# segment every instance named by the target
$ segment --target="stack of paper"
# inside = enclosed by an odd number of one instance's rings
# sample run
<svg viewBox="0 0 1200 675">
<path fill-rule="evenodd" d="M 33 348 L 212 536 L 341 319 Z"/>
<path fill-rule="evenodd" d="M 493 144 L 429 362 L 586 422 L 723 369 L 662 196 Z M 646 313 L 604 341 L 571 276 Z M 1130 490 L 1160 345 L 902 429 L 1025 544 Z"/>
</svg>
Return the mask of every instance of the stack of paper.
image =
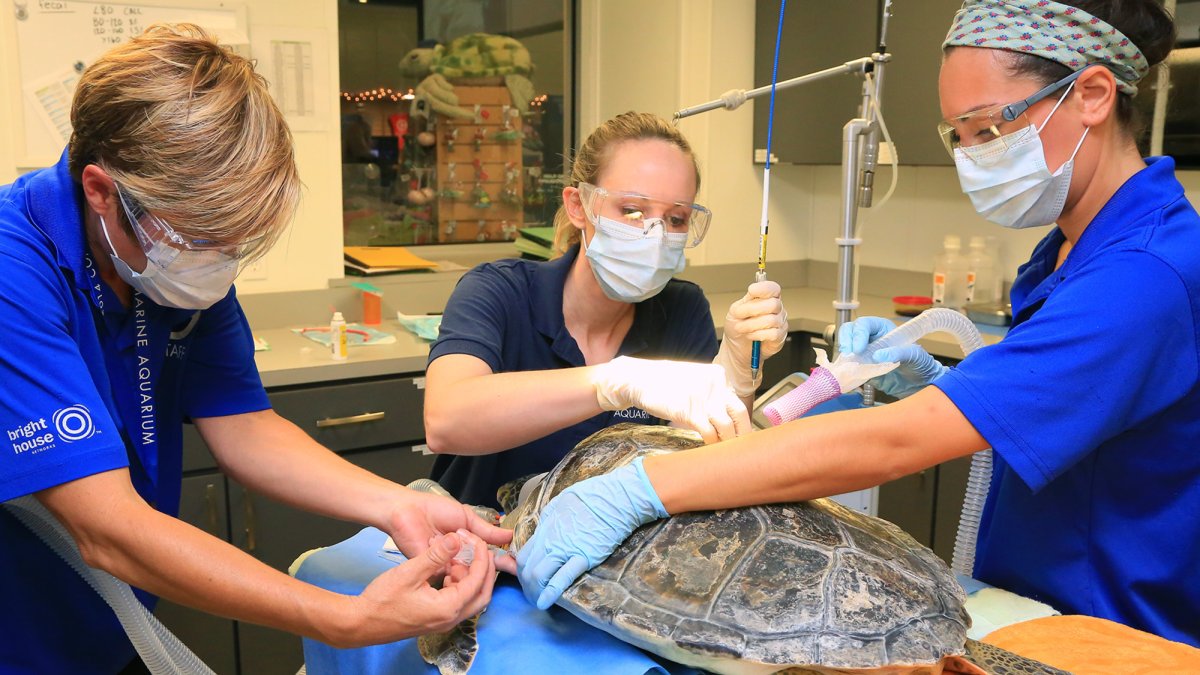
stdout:
<svg viewBox="0 0 1200 675">
<path fill-rule="evenodd" d="M 532 227 L 521 228 L 514 244 L 523 257 L 546 260 L 552 257 L 553 250 L 554 226 Z"/>
<path fill-rule="evenodd" d="M 358 276 L 368 276 L 404 272 L 433 270 L 438 264 L 422 258 L 410 252 L 407 248 L 399 246 L 373 247 L 363 246 L 344 246 L 345 269 L 347 273 Z"/>
</svg>

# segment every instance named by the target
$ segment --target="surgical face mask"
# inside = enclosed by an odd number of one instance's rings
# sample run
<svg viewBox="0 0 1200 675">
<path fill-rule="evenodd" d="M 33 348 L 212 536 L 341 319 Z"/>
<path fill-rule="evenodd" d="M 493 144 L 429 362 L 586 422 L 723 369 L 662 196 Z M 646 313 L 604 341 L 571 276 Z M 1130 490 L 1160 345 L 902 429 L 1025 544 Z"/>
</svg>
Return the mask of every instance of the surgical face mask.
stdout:
<svg viewBox="0 0 1200 675">
<path fill-rule="evenodd" d="M 594 235 L 590 244 L 583 237 L 583 248 L 597 282 L 607 297 L 614 300 L 629 303 L 639 302 L 658 294 L 675 274 L 682 271 L 685 266 L 684 250 L 688 236 L 687 232 L 668 233 L 661 218 L 641 220 L 641 228 L 600 215 L 594 222 Z"/>
<path fill-rule="evenodd" d="M 238 272 L 238 260 L 214 250 L 183 250 L 170 257 L 172 261 L 165 266 L 158 265 L 154 259 L 162 259 L 163 255 L 153 255 L 155 251 L 147 252 L 147 263 L 144 272 L 136 272 L 118 257 L 107 230 L 105 222 L 102 216 L 100 222 L 106 240 L 110 248 L 110 257 L 120 278 L 152 301 L 162 306 L 184 309 L 206 309 L 227 295 Z M 152 246 L 156 248 L 169 246 L 164 242 L 156 242 Z"/>
<path fill-rule="evenodd" d="M 954 158 L 962 189 L 970 198 L 977 212 L 990 221 L 1008 228 L 1020 229 L 1053 224 L 1061 214 L 1070 186 L 1074 159 L 1090 129 L 1086 128 L 1070 158 L 1055 172 L 1051 173 L 1047 167 L 1040 133 L 1069 92 L 1069 87 L 1040 127 L 1029 126 L 1000 138 L 975 146 L 962 146 L 954 149 Z"/>
</svg>

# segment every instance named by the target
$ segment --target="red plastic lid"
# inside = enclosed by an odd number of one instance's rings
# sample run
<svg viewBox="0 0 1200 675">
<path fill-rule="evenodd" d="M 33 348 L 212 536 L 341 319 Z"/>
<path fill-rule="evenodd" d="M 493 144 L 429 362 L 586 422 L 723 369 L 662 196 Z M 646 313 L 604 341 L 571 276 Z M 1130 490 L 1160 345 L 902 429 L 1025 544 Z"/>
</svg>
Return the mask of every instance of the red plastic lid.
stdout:
<svg viewBox="0 0 1200 675">
<path fill-rule="evenodd" d="M 933 300 L 930 296 L 896 296 L 892 298 L 893 303 L 904 305 L 917 305 L 932 304 Z"/>
</svg>

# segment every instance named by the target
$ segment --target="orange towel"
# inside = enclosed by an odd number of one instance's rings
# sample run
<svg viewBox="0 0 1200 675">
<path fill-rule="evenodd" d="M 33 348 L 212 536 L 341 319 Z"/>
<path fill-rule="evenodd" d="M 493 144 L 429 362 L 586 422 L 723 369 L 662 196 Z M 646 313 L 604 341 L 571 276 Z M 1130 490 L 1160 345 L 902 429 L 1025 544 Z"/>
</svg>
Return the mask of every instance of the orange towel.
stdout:
<svg viewBox="0 0 1200 675">
<path fill-rule="evenodd" d="M 1200 674 L 1200 649 L 1170 640 L 1107 620 L 1088 616 L 1069 615 L 1039 618 L 1007 626 L 988 634 L 983 641 L 1070 672 L 1076 675 L 1141 675 Z"/>
</svg>

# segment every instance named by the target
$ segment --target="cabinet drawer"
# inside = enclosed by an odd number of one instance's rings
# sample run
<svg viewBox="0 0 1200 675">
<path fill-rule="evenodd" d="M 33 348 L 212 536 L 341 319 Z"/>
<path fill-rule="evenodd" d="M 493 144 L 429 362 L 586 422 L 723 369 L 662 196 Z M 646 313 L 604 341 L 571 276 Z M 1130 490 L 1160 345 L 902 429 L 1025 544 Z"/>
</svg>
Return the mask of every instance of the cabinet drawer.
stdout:
<svg viewBox="0 0 1200 675">
<path fill-rule="evenodd" d="M 336 451 L 384 445 L 393 445 L 423 439 L 423 378 L 395 378 L 385 380 L 307 387 L 295 390 L 268 392 L 273 407 L 278 414 L 294 423 L 324 446 Z"/>
</svg>

